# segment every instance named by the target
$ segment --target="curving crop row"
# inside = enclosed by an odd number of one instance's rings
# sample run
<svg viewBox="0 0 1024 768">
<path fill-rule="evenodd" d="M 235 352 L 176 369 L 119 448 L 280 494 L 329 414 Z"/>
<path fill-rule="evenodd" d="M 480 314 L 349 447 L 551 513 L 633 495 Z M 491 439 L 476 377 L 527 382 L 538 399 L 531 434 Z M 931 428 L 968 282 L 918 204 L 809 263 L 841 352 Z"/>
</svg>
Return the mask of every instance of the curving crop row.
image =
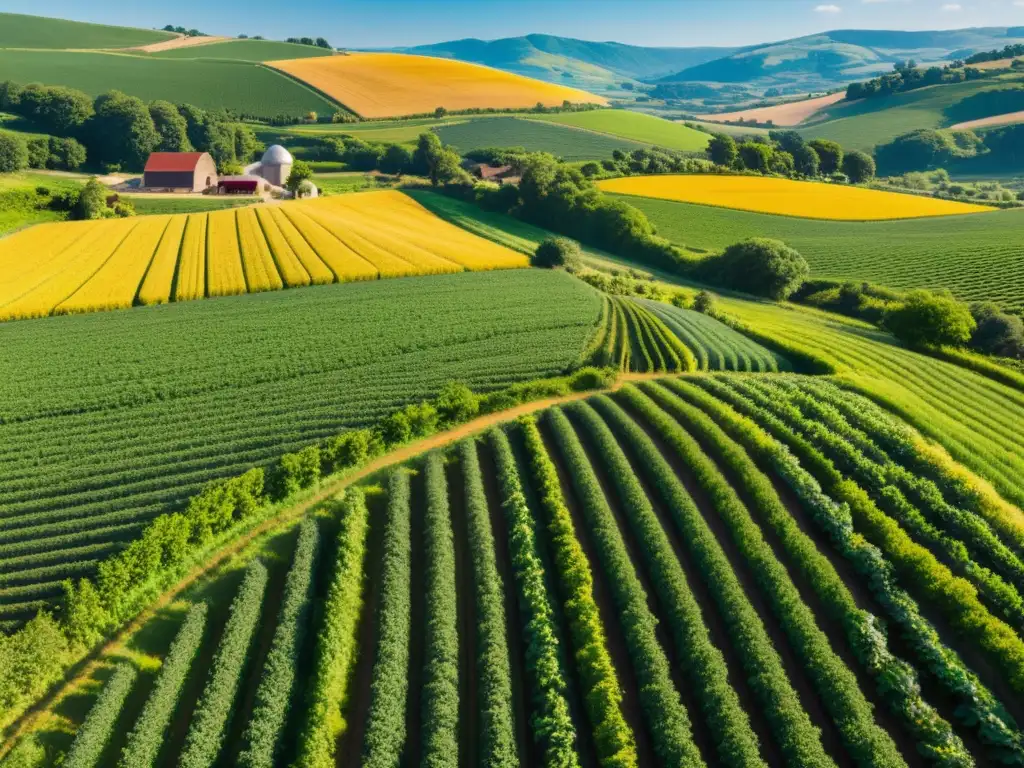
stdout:
<svg viewBox="0 0 1024 768">
<path fill-rule="evenodd" d="M 829 620 L 841 623 L 855 657 L 876 684 L 879 695 L 913 733 L 920 752 L 936 765 L 966 767 L 974 764 L 970 754 L 947 722 L 922 698 L 916 672 L 912 667 L 892 654 L 878 618 L 859 608 L 852 594 L 827 558 L 819 552 L 814 542 L 802 530 L 782 503 L 770 481 L 747 454 L 734 443 L 697 408 L 662 388 L 652 386 L 643 388 L 647 396 L 632 387 L 623 391 L 622 397 L 661 433 L 678 429 L 682 420 L 712 448 L 716 457 L 730 469 L 760 515 L 776 532 L 780 543 L 792 562 L 800 569 L 819 598 Z M 813 492 L 813 487 L 800 485 L 797 490 L 805 504 L 821 504 L 824 500 Z"/>
<path fill-rule="evenodd" d="M 802 765 L 835 767 L 820 741 L 820 732 L 804 709 L 786 674 L 781 660 L 760 618 L 743 589 L 724 552 L 698 510 L 680 487 L 657 485 L 659 491 L 672 490 L 674 495 L 666 500 L 678 502 L 668 509 L 696 566 L 719 609 L 757 700 L 770 724 L 781 751 L 787 760 Z M 656 521 L 652 506 L 627 457 L 611 429 L 590 405 L 578 402 L 567 409 L 578 417 L 592 438 L 622 501 L 622 507 L 628 515 L 640 510 L 648 520 Z M 664 532 L 648 524 L 652 540 L 660 545 L 648 555 L 654 584 L 684 584 L 685 577 Z M 636 448 L 631 434 L 623 431 L 623 436 Z M 660 472 L 654 480 L 669 480 L 668 476 Z M 652 546 L 638 536 L 639 544 L 645 548 Z"/>
<path fill-rule="evenodd" d="M 582 693 L 596 744 L 598 760 L 602 766 L 621 768 L 638 765 L 635 740 L 623 716 L 621 687 L 608 650 L 600 613 L 593 595 L 593 581 L 589 563 L 577 536 L 570 513 L 565 504 L 556 468 L 549 457 L 534 418 L 524 417 L 519 421 L 530 459 L 532 482 L 548 519 L 546 534 L 554 555 L 554 561 L 570 632 Z"/>
<path fill-rule="evenodd" d="M 427 503 L 424 524 L 425 585 L 424 672 L 422 694 L 422 744 L 421 765 L 425 768 L 456 768 L 459 764 L 459 650 L 454 537 L 448 501 L 448 491 L 442 454 L 434 452 L 428 455 L 425 466 Z"/>
<path fill-rule="evenodd" d="M 311 768 L 332 768 L 335 764 L 336 742 L 347 727 L 342 715 L 347 696 L 347 690 L 357 653 L 357 626 L 363 603 L 363 580 L 368 522 L 368 511 L 364 494 L 359 488 L 348 488 L 341 504 L 340 525 L 337 541 L 338 550 L 332 578 L 321 611 L 320 627 L 317 638 L 312 684 L 307 701 L 305 721 L 299 741 L 299 764 Z"/>
<path fill-rule="evenodd" d="M 406 709 L 410 647 L 411 598 L 410 479 L 407 470 L 399 469 L 391 473 L 388 483 L 388 510 L 383 542 L 380 603 L 377 621 L 377 641 L 371 690 L 371 700 L 364 738 L 362 765 L 366 768 L 389 768 L 398 765 L 406 739 Z"/>
<path fill-rule="evenodd" d="M 476 670 L 481 729 L 479 740 L 480 768 L 515 768 L 520 764 L 517 752 L 512 704 L 512 686 L 502 584 L 495 555 L 495 544 L 475 440 L 469 438 L 459 445 L 459 455 L 464 477 L 465 504 L 476 618 Z"/>
<path fill-rule="evenodd" d="M 73 743 L 62 765 L 71 768 L 90 768 L 97 765 L 103 751 L 113 734 L 114 728 L 137 675 L 137 669 L 130 663 L 122 663 L 116 667 L 77 733 Z"/>
<path fill-rule="evenodd" d="M 527 671 L 534 700 L 533 732 L 542 749 L 544 768 L 578 768 L 579 760 L 575 747 L 577 735 L 566 696 L 567 685 L 559 659 L 557 630 L 543 565 L 539 554 L 533 517 L 526 503 L 514 457 L 507 435 L 498 428 L 489 432 L 489 441 L 495 457 L 502 505 L 508 530 L 508 542 L 520 608 L 525 622 L 523 629 L 526 649 Z"/>
<path fill-rule="evenodd" d="M 955 652 L 943 644 L 933 626 L 922 617 L 915 601 L 898 585 L 895 570 L 881 550 L 854 531 L 852 509 L 870 509 L 870 501 L 858 496 L 856 487 L 844 481 L 823 456 L 774 418 L 710 379 L 700 379 L 701 388 L 683 386 L 677 382 L 665 382 L 673 392 L 710 415 L 733 437 L 775 468 L 807 505 L 816 524 L 823 529 L 844 556 L 852 562 L 911 648 L 922 666 L 930 671 L 957 704 L 956 717 L 975 731 L 1001 762 L 1024 765 L 1024 738 L 1003 706 L 966 666 Z M 813 474 L 801 466 L 802 461 L 823 479 L 828 492 L 849 503 L 838 504 L 823 493 Z"/>
<path fill-rule="evenodd" d="M 152 690 L 138 718 L 129 734 L 118 764 L 119 768 L 150 768 L 155 764 L 164 740 L 167 729 L 178 703 L 182 688 L 203 640 L 208 611 L 206 603 L 197 603 L 190 608 L 169 649 Z"/>
<path fill-rule="evenodd" d="M 307 633 L 312 605 L 314 577 L 319 551 L 319 529 L 314 518 L 307 518 L 301 525 L 291 568 L 287 574 L 279 617 L 256 692 L 254 705 L 244 736 L 244 745 L 235 764 L 249 768 L 272 768 L 275 764 L 275 755 L 279 752 L 288 713 L 296 696 L 295 687 L 296 668 L 303 643 Z"/>
<path fill-rule="evenodd" d="M 560 409 L 550 409 L 546 420 L 565 463 L 591 537 L 611 591 L 637 681 L 639 700 L 659 758 L 663 765 L 700 764 L 700 757 L 690 735 L 692 730 L 688 714 L 673 683 L 669 660 L 655 633 L 658 620 L 648 605 L 648 598 L 596 474 L 573 427 Z M 664 567 L 665 575 L 654 582 L 662 585 L 658 597 L 669 607 L 668 618 L 679 656 L 687 660 L 682 669 L 693 684 L 723 764 L 737 768 L 766 765 L 759 755 L 759 743 L 728 679 L 728 670 L 722 653 L 712 644 L 698 604 L 684 581 L 670 580 L 669 567 Z M 641 509 L 630 511 L 630 523 L 644 547 L 645 559 L 664 549 L 663 533 L 655 520 Z"/>
<path fill-rule="evenodd" d="M 229 610 L 229 617 L 221 640 L 214 658 L 210 674 L 203 692 L 194 712 L 179 763 L 179 768 L 210 768 L 216 761 L 221 749 L 236 701 L 236 694 L 241 682 L 252 642 L 261 615 L 262 603 L 268 579 L 267 570 L 260 561 L 254 560 L 248 568 Z"/>
</svg>

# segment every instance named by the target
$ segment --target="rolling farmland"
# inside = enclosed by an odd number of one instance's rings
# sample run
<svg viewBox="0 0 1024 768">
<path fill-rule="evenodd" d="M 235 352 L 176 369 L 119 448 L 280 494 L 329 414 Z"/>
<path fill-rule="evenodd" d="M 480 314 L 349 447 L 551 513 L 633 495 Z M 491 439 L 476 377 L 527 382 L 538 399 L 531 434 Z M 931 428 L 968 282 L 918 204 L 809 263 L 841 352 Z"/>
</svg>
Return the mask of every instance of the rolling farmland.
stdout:
<svg viewBox="0 0 1024 768">
<path fill-rule="evenodd" d="M 531 119 L 590 130 L 628 140 L 680 151 L 703 152 L 710 139 L 710 135 L 679 124 L 653 116 L 622 109 L 584 111 L 532 116 Z"/>
<path fill-rule="evenodd" d="M 111 764 L 142 759 L 207 765 L 238 755 L 242 766 L 271 765 L 294 759 L 307 766 L 394 764 L 398 759 L 444 765 L 759 766 L 786 764 L 893 766 L 1012 764 L 1024 758 L 1021 697 L 1024 686 L 1024 641 L 991 601 L 985 579 L 998 579 L 1014 595 L 1023 524 L 970 496 L 953 466 L 919 461 L 907 426 L 868 400 L 819 377 L 721 374 L 659 379 L 540 411 L 385 470 L 326 503 L 319 514 L 249 547 L 210 579 L 190 589 L 127 641 L 128 657 L 167 658 L 159 672 L 104 658 L 78 712 L 59 707 L 44 720 L 38 737 L 55 751 L 91 749 Z M 965 552 L 947 566 L 942 541 Z M 144 707 L 121 707 L 127 693 Z"/>
<path fill-rule="evenodd" d="M 599 181 L 598 186 L 606 192 L 803 218 L 852 221 L 866 221 L 934 217 L 994 211 L 991 207 L 949 201 L 926 197 L 814 182 L 796 181 L 782 178 L 702 175 L 660 175 L 656 176 L 633 176 Z"/>
<path fill-rule="evenodd" d="M 446 223 L 400 192 L 382 191 L 280 205 L 128 219 L 50 224 L 26 230 L 0 242 L 0 264 L 10 264 L 7 279 L 0 283 L 0 320 L 129 308 L 137 304 L 154 304 L 326 283 L 482 270 L 526 267 L 524 257 Z M 36 255 L 35 262 L 25 264 L 25 250 Z"/>
<path fill-rule="evenodd" d="M 815 276 L 861 281 L 866 280 L 900 289 L 923 288 L 947 288 L 964 301 L 994 301 L 1010 311 L 1024 312 L 1024 211 L 1011 210 L 969 215 L 884 222 L 854 222 L 820 221 L 734 210 L 630 196 L 627 201 L 644 212 L 662 235 L 682 246 L 715 252 L 749 237 L 773 237 L 784 241 L 805 256 Z"/>
<path fill-rule="evenodd" d="M 519 381 L 560 374 L 581 356 L 599 315 L 601 300 L 593 289 L 565 275 L 518 269 L 514 272 L 462 274 L 311 288 L 137 309 L 128 313 L 83 315 L 0 325 L 4 377 L 0 423 L 4 485 L 0 495 L 0 621 L 24 617 L 60 593 L 60 579 L 93 570 L 98 559 L 136 537 L 145 521 L 180 504 L 209 480 L 234 474 L 352 426 L 372 423 L 404 404 L 433 396 L 447 381 L 458 380 L 481 392 Z"/>
<path fill-rule="evenodd" d="M 529 108 L 539 103 L 549 106 L 560 106 L 566 100 L 576 103 L 606 104 L 603 98 L 571 88 L 535 80 L 499 70 L 453 60 L 392 53 L 355 53 L 336 57 L 272 62 L 273 66 L 311 85 L 366 119 L 432 113 L 440 106 L 452 111 L 476 108 Z"/>
<path fill-rule="evenodd" d="M 0 12 L 0 48 L 70 49 L 103 48 L 123 48 L 149 44 L 172 39 L 174 35 L 168 32 L 126 27 L 86 23 L 61 19 Z"/>
<path fill-rule="evenodd" d="M 251 40 L 230 40 L 177 48 L 156 52 L 150 55 L 156 58 L 179 59 L 199 58 L 210 59 L 226 59 L 253 62 L 262 62 L 275 60 L 330 56 L 335 54 L 332 50 L 306 45 L 274 41 Z"/>
<path fill-rule="evenodd" d="M 434 130 L 445 144 L 454 146 L 462 155 L 474 149 L 496 147 L 522 147 L 531 152 L 547 152 L 568 161 L 585 160 L 597 160 L 609 158 L 616 149 L 626 152 L 643 148 L 647 145 L 626 139 L 586 130 L 515 117 L 489 117 L 440 126 Z"/>
</svg>

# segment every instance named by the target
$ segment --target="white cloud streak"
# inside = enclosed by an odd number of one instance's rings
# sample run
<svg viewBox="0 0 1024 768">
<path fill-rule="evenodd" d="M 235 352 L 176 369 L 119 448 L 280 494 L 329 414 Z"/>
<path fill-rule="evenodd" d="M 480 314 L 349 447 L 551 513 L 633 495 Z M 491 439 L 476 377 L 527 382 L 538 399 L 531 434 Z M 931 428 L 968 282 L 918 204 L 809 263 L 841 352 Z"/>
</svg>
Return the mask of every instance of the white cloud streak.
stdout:
<svg viewBox="0 0 1024 768">
<path fill-rule="evenodd" d="M 841 12 L 841 7 L 837 5 L 833 4 L 822 4 L 815 7 L 814 12 L 821 13 L 836 14 Z"/>
</svg>

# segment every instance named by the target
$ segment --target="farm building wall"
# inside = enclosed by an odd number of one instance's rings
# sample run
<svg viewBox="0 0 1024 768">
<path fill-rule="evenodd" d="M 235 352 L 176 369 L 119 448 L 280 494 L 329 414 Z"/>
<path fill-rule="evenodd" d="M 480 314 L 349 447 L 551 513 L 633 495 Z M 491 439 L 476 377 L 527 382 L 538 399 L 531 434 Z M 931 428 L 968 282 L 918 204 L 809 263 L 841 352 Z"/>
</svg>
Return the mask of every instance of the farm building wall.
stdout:
<svg viewBox="0 0 1024 768">
<path fill-rule="evenodd" d="M 202 191 L 209 186 L 216 186 L 218 181 L 216 165 L 210 155 L 204 154 L 198 161 L 193 170 L 158 171 L 145 171 L 143 179 L 143 186 L 149 188 L 188 189 L 197 192 Z"/>
</svg>

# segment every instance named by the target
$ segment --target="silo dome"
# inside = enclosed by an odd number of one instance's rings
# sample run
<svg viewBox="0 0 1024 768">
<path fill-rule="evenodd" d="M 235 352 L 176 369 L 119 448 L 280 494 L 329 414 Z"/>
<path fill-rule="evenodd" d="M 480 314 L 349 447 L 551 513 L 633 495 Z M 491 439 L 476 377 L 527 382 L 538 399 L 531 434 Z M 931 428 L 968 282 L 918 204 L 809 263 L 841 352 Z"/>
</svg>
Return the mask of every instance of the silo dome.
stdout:
<svg viewBox="0 0 1024 768">
<path fill-rule="evenodd" d="M 276 144 L 269 147 L 264 154 L 262 158 L 263 165 L 290 165 L 294 163 L 292 155 L 282 146 Z"/>
</svg>

